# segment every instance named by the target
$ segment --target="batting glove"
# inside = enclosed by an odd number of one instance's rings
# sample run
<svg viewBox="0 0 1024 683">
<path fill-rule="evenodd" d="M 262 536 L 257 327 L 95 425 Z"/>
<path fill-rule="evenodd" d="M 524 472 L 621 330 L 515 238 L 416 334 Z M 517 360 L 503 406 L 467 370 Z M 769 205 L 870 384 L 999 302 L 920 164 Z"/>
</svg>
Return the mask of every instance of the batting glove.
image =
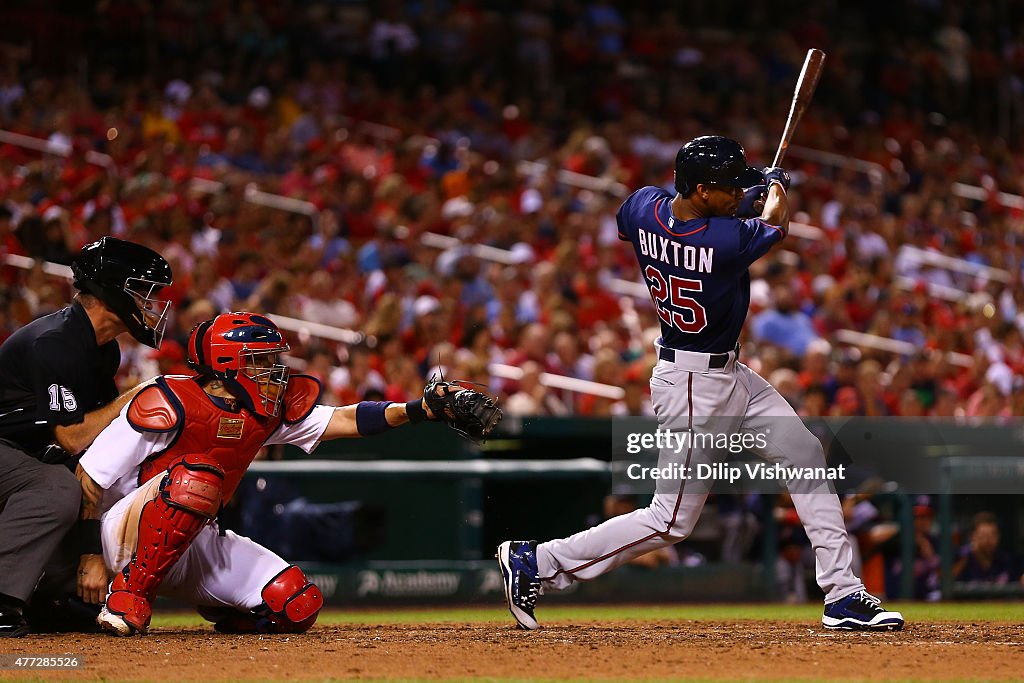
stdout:
<svg viewBox="0 0 1024 683">
<path fill-rule="evenodd" d="M 767 186 L 770 186 L 774 182 L 778 183 L 782 186 L 784 190 L 788 191 L 791 181 L 789 173 L 781 167 L 773 167 L 765 169 L 764 173 Z"/>
</svg>

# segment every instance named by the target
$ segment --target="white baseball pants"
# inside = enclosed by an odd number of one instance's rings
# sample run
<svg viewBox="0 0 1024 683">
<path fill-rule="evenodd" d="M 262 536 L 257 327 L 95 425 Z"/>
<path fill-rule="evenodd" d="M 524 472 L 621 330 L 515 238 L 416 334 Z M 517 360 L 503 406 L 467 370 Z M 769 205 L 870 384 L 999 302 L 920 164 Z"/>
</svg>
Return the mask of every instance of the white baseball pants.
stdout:
<svg viewBox="0 0 1024 683">
<path fill-rule="evenodd" d="M 282 558 L 246 537 L 227 531 L 221 536 L 216 525 L 212 523 L 203 528 L 183 555 L 169 570 L 160 587 L 159 594 L 197 606 L 232 607 L 247 611 L 257 607 L 263 602 L 261 591 L 271 579 L 289 566 Z M 158 494 L 160 482 L 164 476 L 162 472 L 115 504 L 100 520 L 105 563 L 111 571 L 119 571 L 130 561 L 137 544 L 139 519 L 143 506 Z"/>
</svg>

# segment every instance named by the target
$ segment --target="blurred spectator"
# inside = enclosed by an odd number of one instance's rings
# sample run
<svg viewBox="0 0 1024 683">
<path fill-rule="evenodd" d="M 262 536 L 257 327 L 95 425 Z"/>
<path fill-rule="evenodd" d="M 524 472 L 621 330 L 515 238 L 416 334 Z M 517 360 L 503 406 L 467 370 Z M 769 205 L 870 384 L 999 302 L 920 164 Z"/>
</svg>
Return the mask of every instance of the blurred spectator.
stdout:
<svg viewBox="0 0 1024 683">
<path fill-rule="evenodd" d="M 856 541 L 853 548 L 855 555 L 853 565 L 855 573 L 861 576 L 868 591 L 879 596 L 886 594 L 886 561 L 885 550 L 888 543 L 897 539 L 900 529 L 898 524 L 886 519 L 872 499 L 880 492 L 884 482 L 876 478 L 872 478 L 861 483 L 856 492 L 843 497 L 842 505 L 847 528 Z"/>
<path fill-rule="evenodd" d="M 854 387 L 849 386 L 845 386 L 838 389 L 835 399 L 835 404 L 832 410 L 831 415 L 835 417 L 846 417 L 863 415 L 863 407 L 859 393 Z"/>
<path fill-rule="evenodd" d="M 523 372 L 522 376 L 518 381 L 519 389 L 509 397 L 505 404 L 505 411 L 510 415 L 524 416 L 535 415 L 568 415 L 568 409 L 555 395 L 549 392 L 540 382 L 540 377 L 542 369 L 539 364 L 533 361 L 527 361 L 520 366 Z"/>
<path fill-rule="evenodd" d="M 779 555 L 776 562 L 776 585 L 782 600 L 788 603 L 799 603 L 807 601 L 807 576 L 814 566 L 813 553 L 808 540 L 801 524 L 791 497 L 787 490 L 777 495 L 774 503 L 773 512 L 779 540 Z"/>
<path fill-rule="evenodd" d="M 370 399 L 364 398 L 372 392 L 384 392 L 386 388 L 386 382 L 379 372 L 371 367 L 371 352 L 366 346 L 354 346 L 349 349 L 347 365 L 335 368 L 330 377 L 330 387 L 340 401 L 339 405 L 347 405 Z"/>
<path fill-rule="evenodd" d="M 761 529 L 759 517 L 763 512 L 763 503 L 761 494 L 730 495 L 716 494 L 714 498 L 722 531 L 722 540 L 721 561 L 729 563 L 738 563 L 746 560 Z"/>
<path fill-rule="evenodd" d="M 773 291 L 773 307 L 755 316 L 751 322 L 751 331 L 754 339 L 771 343 L 786 349 L 795 356 L 803 356 L 809 344 L 818 338 L 810 317 L 798 309 L 795 294 L 790 286 L 778 286 Z"/>
<path fill-rule="evenodd" d="M 1000 548 L 1000 535 L 998 518 L 990 512 L 979 512 L 972 518 L 972 528 L 969 543 L 961 548 L 953 567 L 953 574 L 956 581 L 968 583 L 983 583 L 995 585 L 1005 585 L 1016 578 L 1015 569 L 1012 558 L 1009 553 Z"/>
<path fill-rule="evenodd" d="M 934 512 L 929 496 L 921 494 L 913 500 L 913 521 L 914 545 L 912 570 L 913 576 L 912 597 L 917 600 L 934 601 L 941 599 L 941 560 L 938 553 L 939 541 L 933 530 Z M 901 557 L 897 556 L 893 562 L 893 575 L 895 583 L 901 581 L 903 570 Z"/>
<path fill-rule="evenodd" d="M 808 602 L 807 582 L 809 573 L 813 566 L 809 541 L 798 526 L 787 526 L 781 531 L 779 543 L 779 552 L 775 568 L 776 588 L 783 602 L 790 604 L 799 604 Z"/>
<path fill-rule="evenodd" d="M 809 343 L 806 349 L 807 353 L 803 360 L 799 377 L 800 385 L 806 390 L 813 386 L 820 388 L 825 393 L 827 404 L 831 403 L 837 388 L 835 378 L 831 370 L 831 356 L 832 348 L 828 341 L 819 339 Z"/>
<path fill-rule="evenodd" d="M 651 416 L 655 415 L 650 398 L 649 378 L 651 368 L 636 366 L 626 370 L 623 386 L 624 396 L 622 400 L 612 405 L 612 414 L 620 416 Z"/>
<path fill-rule="evenodd" d="M 795 370 L 788 368 L 778 368 L 768 376 L 768 381 L 786 400 L 794 409 L 800 406 L 802 397 L 799 382 L 799 377 Z"/>
<path fill-rule="evenodd" d="M 686 32 L 673 11 L 598 0 L 566 8 L 541 0 L 482 10 L 472 3 L 411 6 L 392 1 L 289 13 L 250 1 L 205 12 L 158 11 L 153 21 L 125 20 L 122 3 L 102 4 L 81 28 L 101 38 L 85 45 L 54 43 L 43 20 L 28 28 L 0 66 L 0 128 L 43 139 L 62 151 L 45 155 L 9 144 L 0 147 L 0 251 L 62 262 L 87 240 L 106 234 L 131 236 L 167 255 L 179 277 L 172 291 L 182 306 L 168 336 L 187 336 L 192 304 L 208 299 L 214 308 L 245 307 L 365 331 L 374 341 L 368 364 L 397 395 L 410 382 L 396 354 L 408 354 L 423 374 L 443 342 L 473 353 L 479 362 L 536 363 L 544 370 L 609 383 L 628 391 L 625 402 L 549 389 L 537 390 L 577 413 L 600 415 L 644 412 L 646 390 L 634 376 L 637 356 L 651 352 L 643 331 L 658 323 L 646 296 L 622 298 L 640 274 L 613 232 L 618 186 L 670 185 L 675 149 L 714 121 L 744 143 L 751 158 L 766 164 L 776 84 L 793 81 L 801 52 L 751 40 L 761 29 L 760 12 L 739 13 L 728 20 L 735 46 L 723 60 L 715 32 Z M 1015 209 L 1002 205 L 999 192 L 1020 193 L 1024 178 L 1015 160 L 1024 119 L 999 117 L 1016 88 L 1022 42 L 973 7 L 937 12 L 920 3 L 898 2 L 884 16 L 841 3 L 821 7 L 816 24 L 847 29 L 828 38 L 836 58 L 801 130 L 801 145 L 854 160 L 833 165 L 789 155 L 794 220 L 823 230 L 815 239 L 792 235 L 781 250 L 752 271 L 751 318 L 742 360 L 778 382 L 799 413 L 1012 418 L 1024 397 L 1024 303 L 1019 282 L 1024 263 Z M 0 281 L 10 286 L 7 319 L 21 325 L 50 307 L 65 284 L 48 275 L 8 267 Z M 924 350 L 909 357 L 867 344 L 857 356 L 837 335 L 842 330 L 879 335 Z M 878 31 L 912 41 L 917 62 L 935 65 L 922 80 L 876 36 Z M 777 8 L 775 19 L 781 42 L 806 32 L 806 13 L 794 6 Z M 718 25 L 727 7 L 704 3 L 687 8 L 691 26 Z M 735 85 L 712 97 L 690 94 L 698 66 L 703 79 Z M 318 339 L 332 365 L 349 353 L 344 344 Z M 673 66 L 664 88 L 650 89 L 648 73 Z M 971 357 L 974 365 L 946 362 L 949 351 Z M 982 199 L 966 198 L 956 183 L 977 187 Z M 62 72 L 61 64 L 86 64 L 88 74 Z M 1013 26 L 1020 12 L 1011 6 L 1002 25 Z M 880 165 L 868 173 L 858 160 Z"/>
<path fill-rule="evenodd" d="M 325 271 L 318 271 L 311 274 L 305 291 L 297 295 L 297 309 L 298 317 L 336 327 L 352 329 L 358 327 L 359 317 L 355 306 L 350 302 L 337 296 L 337 289 L 330 274 Z"/>
</svg>

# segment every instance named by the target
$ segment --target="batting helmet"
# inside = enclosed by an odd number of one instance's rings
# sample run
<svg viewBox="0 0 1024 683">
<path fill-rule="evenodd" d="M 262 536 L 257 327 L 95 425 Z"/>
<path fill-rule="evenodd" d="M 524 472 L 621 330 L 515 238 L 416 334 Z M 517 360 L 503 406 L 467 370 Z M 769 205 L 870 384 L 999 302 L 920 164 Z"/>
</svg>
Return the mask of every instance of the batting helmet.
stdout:
<svg viewBox="0 0 1024 683">
<path fill-rule="evenodd" d="M 95 296 L 106 304 L 126 326 L 133 337 L 147 346 L 158 349 L 166 327 L 170 302 L 157 299 L 157 295 L 163 288 L 172 284 L 172 270 L 166 260 L 153 250 L 138 244 L 111 237 L 105 237 L 84 247 L 71 263 L 74 279 L 74 286 L 82 292 Z"/>
<path fill-rule="evenodd" d="M 290 369 L 279 362 L 281 354 L 290 350 L 280 330 L 268 317 L 246 312 L 220 314 L 216 318 L 197 324 L 191 332 L 187 352 L 187 363 L 203 376 L 221 380 L 227 389 L 253 413 L 272 417 L 277 415 L 288 383 Z"/>
<path fill-rule="evenodd" d="M 721 136 L 703 136 L 695 139 L 681 146 L 677 153 L 675 163 L 675 188 L 684 198 L 689 196 L 695 191 L 697 184 L 712 184 L 740 188 L 746 188 L 765 183 L 762 171 L 747 165 L 743 148 L 737 141 Z"/>
</svg>

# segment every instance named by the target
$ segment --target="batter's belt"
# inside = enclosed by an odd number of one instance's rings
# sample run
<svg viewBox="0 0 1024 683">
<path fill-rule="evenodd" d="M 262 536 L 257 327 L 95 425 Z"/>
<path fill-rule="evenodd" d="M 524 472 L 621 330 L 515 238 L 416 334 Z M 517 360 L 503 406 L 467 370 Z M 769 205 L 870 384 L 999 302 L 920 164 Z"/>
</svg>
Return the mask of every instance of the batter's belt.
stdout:
<svg viewBox="0 0 1024 683">
<path fill-rule="evenodd" d="M 680 355 L 685 355 L 688 359 L 695 360 L 707 358 L 707 369 L 721 369 L 726 367 L 732 358 L 738 359 L 740 346 L 737 342 L 734 351 L 726 353 L 703 353 L 679 350 L 659 345 L 658 346 L 658 356 L 660 360 L 675 363 Z"/>
</svg>

